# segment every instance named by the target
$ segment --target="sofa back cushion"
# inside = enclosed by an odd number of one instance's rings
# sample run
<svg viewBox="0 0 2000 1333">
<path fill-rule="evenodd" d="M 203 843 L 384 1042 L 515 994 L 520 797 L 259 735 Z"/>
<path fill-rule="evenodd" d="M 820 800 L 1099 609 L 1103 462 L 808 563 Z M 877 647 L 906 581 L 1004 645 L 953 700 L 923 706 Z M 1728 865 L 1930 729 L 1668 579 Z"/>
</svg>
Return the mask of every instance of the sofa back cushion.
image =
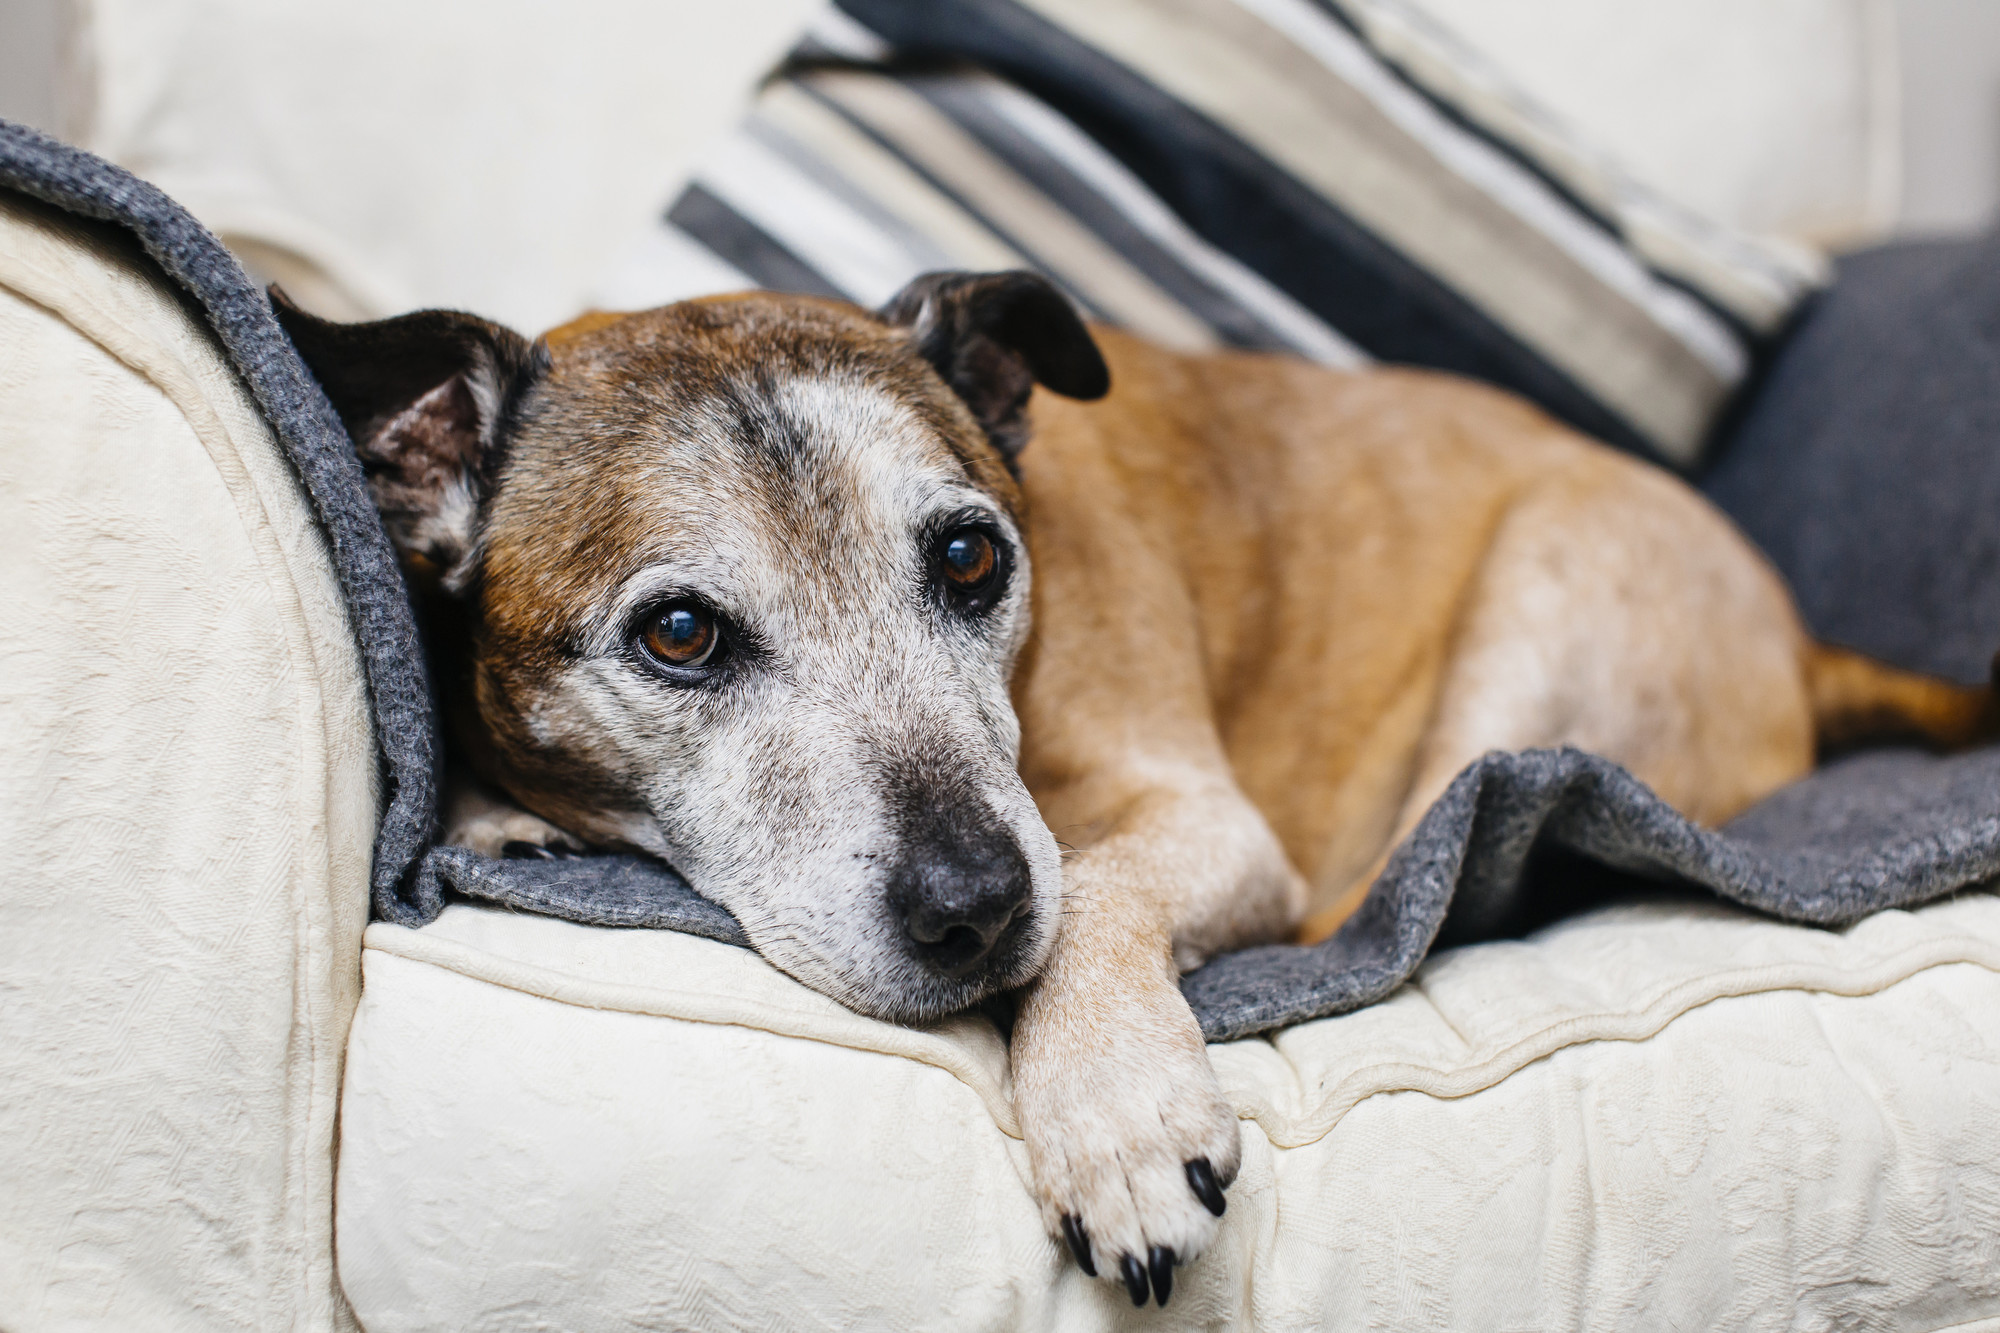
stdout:
<svg viewBox="0 0 2000 1333">
<path fill-rule="evenodd" d="M 1736 428 L 1723 443 L 1704 488 L 1767 552 L 1790 583 L 1809 626 L 1821 636 L 1912 668 L 1973 681 L 1986 680 L 2000 639 L 2000 234 L 1978 239 L 1903 243 L 1845 257 L 1837 281 L 1808 309 Z"/>
</svg>

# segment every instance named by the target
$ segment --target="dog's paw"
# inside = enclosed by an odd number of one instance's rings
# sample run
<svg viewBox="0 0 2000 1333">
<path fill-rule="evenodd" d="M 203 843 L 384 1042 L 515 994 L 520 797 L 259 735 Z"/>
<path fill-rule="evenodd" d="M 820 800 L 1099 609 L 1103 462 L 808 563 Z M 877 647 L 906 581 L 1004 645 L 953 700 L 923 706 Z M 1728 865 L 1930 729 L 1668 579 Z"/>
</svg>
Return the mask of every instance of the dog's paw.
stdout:
<svg viewBox="0 0 2000 1333">
<path fill-rule="evenodd" d="M 1195 1259 L 1212 1243 L 1226 1203 L 1223 1191 L 1237 1174 L 1241 1148 L 1237 1119 L 1223 1098 L 1192 1015 L 1176 990 L 1135 1012 L 1102 1013 L 1102 1004 L 1062 1012 L 1056 996 L 1030 995 L 1014 1037 L 1016 1102 L 1045 1222 L 1087 1274 L 1120 1284 L 1138 1306 L 1151 1296 L 1164 1306 L 1171 1295 L 1175 1266 Z"/>
<path fill-rule="evenodd" d="M 580 854 L 582 847 L 571 835 L 479 784 L 455 781 L 446 787 L 443 841 L 493 858 L 564 857 Z"/>
</svg>

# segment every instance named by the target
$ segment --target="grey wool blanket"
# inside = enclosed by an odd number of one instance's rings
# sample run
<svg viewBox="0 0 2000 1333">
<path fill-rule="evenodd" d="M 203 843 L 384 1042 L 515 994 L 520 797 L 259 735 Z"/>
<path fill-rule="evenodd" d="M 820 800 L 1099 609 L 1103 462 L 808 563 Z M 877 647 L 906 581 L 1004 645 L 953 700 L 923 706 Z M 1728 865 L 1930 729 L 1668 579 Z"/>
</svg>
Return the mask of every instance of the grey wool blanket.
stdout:
<svg viewBox="0 0 2000 1333">
<path fill-rule="evenodd" d="M 1268 945 L 1221 957 L 1183 978 L 1183 988 L 1210 1039 L 1231 1039 L 1358 1008 L 1389 995 L 1433 948 L 1513 934 L 1611 895 L 1703 892 L 1784 920 L 1825 927 L 1989 884 L 2000 871 L 2000 749 L 1943 759 L 1900 750 L 1854 755 L 1779 793 L 1720 831 L 1690 825 L 1620 767 L 1579 751 L 1490 754 L 1463 772 L 1396 854 L 1358 915 L 1318 947 Z M 2000 245 L 1991 241 L 1894 248 L 1847 262 L 1839 282 L 1804 315 L 1722 442 L 1707 490 L 1774 556 L 1818 632 L 1907 665 L 1978 679 L 2000 631 Z M 630 856 L 496 862 L 435 842 L 439 734 L 412 610 L 352 449 L 327 401 L 273 319 L 264 295 L 223 247 L 165 194 L 113 166 L 26 129 L 0 121 L 0 186 L 130 236 L 206 318 L 298 471 L 328 535 L 362 651 L 388 797 L 374 850 L 373 905 L 378 918 L 416 927 L 432 921 L 454 895 L 606 926 L 672 929 L 744 945 L 738 923 L 665 866 Z"/>
</svg>

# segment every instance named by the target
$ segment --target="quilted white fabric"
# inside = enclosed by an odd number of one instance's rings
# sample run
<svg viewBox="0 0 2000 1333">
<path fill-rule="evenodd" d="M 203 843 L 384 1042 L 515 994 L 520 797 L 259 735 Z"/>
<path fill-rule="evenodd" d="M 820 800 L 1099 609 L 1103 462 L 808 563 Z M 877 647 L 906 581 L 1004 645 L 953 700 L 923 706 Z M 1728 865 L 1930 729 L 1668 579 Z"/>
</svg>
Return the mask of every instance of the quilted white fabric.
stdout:
<svg viewBox="0 0 2000 1333">
<path fill-rule="evenodd" d="M 1026 1194 L 1003 1045 L 983 1019 L 918 1031 L 864 1020 L 780 976 L 749 952 L 674 934 L 600 929 L 461 906 L 424 931 L 371 926 L 343 1105 L 338 1232 L 342 1282 L 371 1333 L 440 1328 L 819 1328 L 2000 1329 L 2000 898 L 1979 894 L 1825 933 L 1690 902 L 1611 907 L 1534 937 L 1441 954 L 1382 1006 L 1211 1050 L 1243 1125 L 1247 1157 L 1215 1250 L 1181 1272 L 1170 1308 L 1136 1313 L 1116 1290 L 1081 1278 L 1047 1239 Z"/>
<path fill-rule="evenodd" d="M 0 582 L 7 608 L 0 636 L 0 1221 L 0 1326 L 13 1333 L 53 1330 L 316 1330 L 353 1327 L 332 1272 L 331 1186 L 341 1052 L 355 999 L 375 809 L 373 739 L 356 655 L 327 553 L 301 490 L 265 426 L 205 330 L 136 263 L 130 250 L 21 202 L 0 203 Z"/>
</svg>

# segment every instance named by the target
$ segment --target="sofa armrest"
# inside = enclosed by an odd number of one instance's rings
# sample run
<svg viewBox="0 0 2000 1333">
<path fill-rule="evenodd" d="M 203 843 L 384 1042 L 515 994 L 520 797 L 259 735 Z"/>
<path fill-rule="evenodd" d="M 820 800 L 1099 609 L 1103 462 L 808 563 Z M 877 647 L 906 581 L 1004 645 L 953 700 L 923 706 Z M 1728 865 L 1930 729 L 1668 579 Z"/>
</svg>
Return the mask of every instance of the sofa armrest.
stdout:
<svg viewBox="0 0 2000 1333">
<path fill-rule="evenodd" d="M 357 998 L 379 767 L 359 656 L 326 545 L 295 473 L 205 326 L 128 239 L 9 195 L 0 203 L 0 578 L 9 613 L 0 652 L 0 1110 L 0 1321 L 10 1329 L 353 1328 L 334 1275 L 331 1238 L 334 1131 L 345 1037 Z"/>
</svg>

